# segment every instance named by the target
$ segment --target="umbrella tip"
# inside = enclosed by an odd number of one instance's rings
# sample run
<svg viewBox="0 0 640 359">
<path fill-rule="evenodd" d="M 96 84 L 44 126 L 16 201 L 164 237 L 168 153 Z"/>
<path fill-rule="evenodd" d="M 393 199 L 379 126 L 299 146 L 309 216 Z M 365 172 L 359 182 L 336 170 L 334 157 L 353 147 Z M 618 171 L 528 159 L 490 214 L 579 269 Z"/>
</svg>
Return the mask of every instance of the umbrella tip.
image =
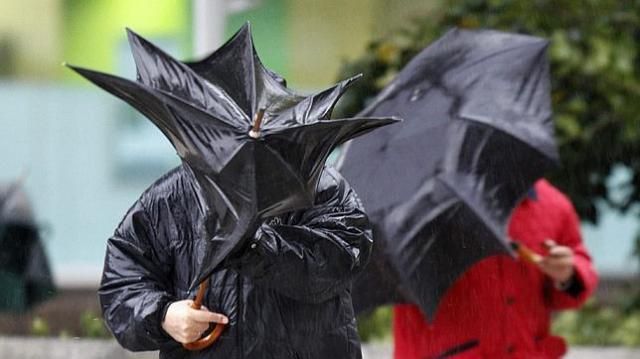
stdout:
<svg viewBox="0 0 640 359">
<path fill-rule="evenodd" d="M 249 136 L 255 139 L 259 138 L 261 134 L 261 126 L 265 111 L 265 109 L 264 108 L 260 108 L 256 114 L 253 125 L 250 131 L 249 132 Z"/>
</svg>

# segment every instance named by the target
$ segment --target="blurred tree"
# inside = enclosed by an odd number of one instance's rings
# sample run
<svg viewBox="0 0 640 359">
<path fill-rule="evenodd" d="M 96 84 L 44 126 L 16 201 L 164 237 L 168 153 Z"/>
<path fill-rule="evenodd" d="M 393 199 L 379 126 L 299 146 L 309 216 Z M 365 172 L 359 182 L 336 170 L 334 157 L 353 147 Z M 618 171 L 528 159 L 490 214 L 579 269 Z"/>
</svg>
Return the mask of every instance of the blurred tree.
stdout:
<svg viewBox="0 0 640 359">
<path fill-rule="evenodd" d="M 14 75 L 16 70 L 15 67 L 15 49 L 12 42 L 10 38 L 6 36 L 2 36 L 4 37 L 0 37 L 0 77 L 6 77 Z"/>
<path fill-rule="evenodd" d="M 392 306 L 385 306 L 376 309 L 372 312 L 358 318 L 357 325 L 358 331 L 360 338 L 363 342 L 380 341 L 388 339 L 390 335 L 390 325 L 392 318 Z"/>
<path fill-rule="evenodd" d="M 469 28 L 487 28 L 535 35 L 551 39 L 549 53 L 552 75 L 552 95 L 557 138 L 564 167 L 549 175 L 552 181 L 570 196 L 582 218 L 595 223 L 598 219 L 598 203 L 603 201 L 618 211 L 626 212 L 640 201 L 640 0 L 445 0 L 439 12 L 416 18 L 405 27 L 391 34 L 386 38 L 369 44 L 366 53 L 359 58 L 344 65 L 339 78 L 361 72 L 366 75 L 345 97 L 339 110 L 343 114 L 355 114 L 417 53 L 452 27 Z M 613 171 L 625 167 L 630 174 L 611 187 L 606 184 Z"/>
<path fill-rule="evenodd" d="M 79 320 L 80 322 L 81 333 L 82 337 L 95 338 L 111 338 L 111 334 L 106 327 L 104 322 L 101 316 L 89 310 L 82 313 Z"/>
</svg>

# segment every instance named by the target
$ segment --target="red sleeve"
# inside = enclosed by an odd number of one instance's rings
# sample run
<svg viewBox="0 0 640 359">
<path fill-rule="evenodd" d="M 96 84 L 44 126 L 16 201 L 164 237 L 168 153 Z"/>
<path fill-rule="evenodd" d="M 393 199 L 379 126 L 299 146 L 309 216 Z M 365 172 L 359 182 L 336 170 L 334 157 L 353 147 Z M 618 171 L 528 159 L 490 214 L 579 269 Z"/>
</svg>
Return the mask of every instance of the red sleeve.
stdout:
<svg viewBox="0 0 640 359">
<path fill-rule="evenodd" d="M 577 280 L 582 290 L 578 293 L 572 294 L 556 289 L 552 289 L 550 307 L 555 310 L 574 308 L 578 307 L 584 303 L 591 294 L 595 291 L 598 281 L 598 276 L 592 263 L 591 257 L 587 249 L 584 245 L 580 234 L 579 221 L 576 213 L 572 205 L 568 202 L 566 202 L 562 217 L 562 231 L 560 236 L 556 240 L 558 244 L 573 248 L 574 254 L 575 280 Z"/>
</svg>

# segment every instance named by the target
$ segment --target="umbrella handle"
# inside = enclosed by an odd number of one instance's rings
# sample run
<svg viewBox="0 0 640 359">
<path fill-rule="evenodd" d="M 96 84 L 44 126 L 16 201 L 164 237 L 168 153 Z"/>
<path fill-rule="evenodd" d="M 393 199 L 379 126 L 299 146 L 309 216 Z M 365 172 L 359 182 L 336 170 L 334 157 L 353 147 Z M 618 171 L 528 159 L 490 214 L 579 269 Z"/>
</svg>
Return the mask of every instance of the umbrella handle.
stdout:
<svg viewBox="0 0 640 359">
<path fill-rule="evenodd" d="M 260 108 L 256 114 L 254 122 L 251 129 L 249 133 L 249 136 L 255 139 L 259 138 L 261 135 L 261 126 L 263 119 L 264 114 L 266 109 Z"/>
<path fill-rule="evenodd" d="M 225 325 L 217 322 L 215 328 L 205 337 L 193 342 L 183 344 L 183 347 L 188 350 L 194 351 L 201 350 L 210 346 L 218 339 L 224 329 Z M 200 309 L 202 304 L 203 299 L 208 286 L 208 279 L 205 279 L 200 283 L 198 292 L 196 297 L 191 305 L 191 308 L 196 309 Z"/>
<path fill-rule="evenodd" d="M 511 245 L 518 255 L 519 258 L 527 262 L 537 265 L 542 261 L 544 257 L 537 253 L 532 250 L 523 244 L 516 241 L 511 241 Z"/>
</svg>

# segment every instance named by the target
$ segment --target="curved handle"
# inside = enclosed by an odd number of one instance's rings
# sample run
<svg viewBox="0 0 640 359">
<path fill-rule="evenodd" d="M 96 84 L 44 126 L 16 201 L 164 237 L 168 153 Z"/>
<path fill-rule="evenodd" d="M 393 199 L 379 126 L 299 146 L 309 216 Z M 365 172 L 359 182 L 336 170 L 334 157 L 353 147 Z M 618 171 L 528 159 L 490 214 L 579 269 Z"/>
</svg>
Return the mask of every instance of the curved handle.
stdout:
<svg viewBox="0 0 640 359">
<path fill-rule="evenodd" d="M 223 331 L 225 326 L 224 324 L 217 323 L 214 329 L 205 337 L 193 342 L 184 344 L 183 345 L 184 348 L 192 351 L 201 350 L 210 346 L 217 340 Z M 198 292 L 191 306 L 194 309 L 201 309 L 202 301 L 206 292 L 208 285 L 208 278 L 200 283 Z"/>
<path fill-rule="evenodd" d="M 527 262 L 534 264 L 539 264 L 543 260 L 543 256 L 540 255 L 529 248 L 520 242 L 512 241 L 511 244 L 512 247 L 516 252 L 520 258 Z"/>
</svg>

